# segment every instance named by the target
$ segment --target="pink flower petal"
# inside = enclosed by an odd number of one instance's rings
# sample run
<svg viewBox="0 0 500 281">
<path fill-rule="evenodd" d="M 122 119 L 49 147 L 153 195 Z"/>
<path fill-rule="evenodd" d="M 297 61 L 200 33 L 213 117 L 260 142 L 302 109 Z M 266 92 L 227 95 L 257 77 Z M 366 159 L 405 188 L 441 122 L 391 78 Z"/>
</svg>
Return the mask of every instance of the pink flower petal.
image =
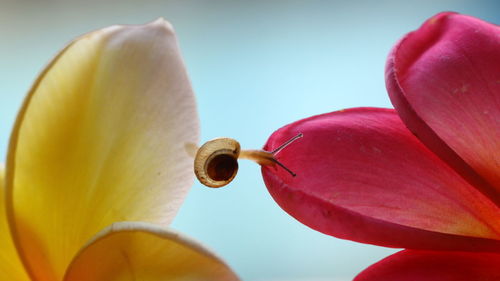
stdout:
<svg viewBox="0 0 500 281">
<path fill-rule="evenodd" d="M 295 178 L 278 166 L 263 166 L 262 173 L 269 191 L 278 204 L 288 213 L 303 223 L 321 232 L 341 238 L 384 246 L 425 249 L 455 249 L 471 251 L 500 251 L 500 208 L 462 178 L 456 172 L 424 146 L 404 125 L 393 109 L 358 108 L 311 117 L 288 125 L 275 132 L 269 139 L 264 149 L 271 151 L 298 133 L 303 133 L 304 137 L 296 141 L 277 154 L 277 159 L 297 174 Z"/>
<path fill-rule="evenodd" d="M 468 181 L 500 205 L 500 78 L 499 74 L 500 64 L 500 27 L 468 16 L 451 13 L 442 13 L 430 19 L 419 29 L 409 34 L 396 45 L 389 57 L 386 69 L 386 81 L 391 100 L 405 123 L 429 148 L 446 161 Z"/>
<path fill-rule="evenodd" d="M 354 281 L 480 281 L 496 281 L 500 280 L 500 255 L 489 253 L 451 252 L 439 252 L 425 251 L 405 250 L 388 257 L 366 269 L 355 278 Z"/>
</svg>

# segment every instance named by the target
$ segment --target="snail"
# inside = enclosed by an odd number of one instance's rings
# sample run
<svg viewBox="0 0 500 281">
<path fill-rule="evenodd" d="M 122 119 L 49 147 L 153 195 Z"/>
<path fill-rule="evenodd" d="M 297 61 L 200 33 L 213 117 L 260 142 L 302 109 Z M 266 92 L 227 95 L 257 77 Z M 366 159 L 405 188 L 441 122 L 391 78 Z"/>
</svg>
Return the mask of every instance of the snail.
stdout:
<svg viewBox="0 0 500 281">
<path fill-rule="evenodd" d="M 197 178 L 203 185 L 214 188 L 225 186 L 233 180 L 237 173 L 238 169 L 238 159 L 246 159 L 254 161 L 261 165 L 278 165 L 295 177 L 295 174 L 275 158 L 278 153 L 287 146 L 304 135 L 300 133 L 277 148 L 273 151 L 257 150 L 241 150 L 239 142 L 231 138 L 218 138 L 208 141 L 196 150 L 194 162 L 194 171 Z M 191 144 L 186 147 L 189 151 L 194 151 L 197 147 Z"/>
</svg>

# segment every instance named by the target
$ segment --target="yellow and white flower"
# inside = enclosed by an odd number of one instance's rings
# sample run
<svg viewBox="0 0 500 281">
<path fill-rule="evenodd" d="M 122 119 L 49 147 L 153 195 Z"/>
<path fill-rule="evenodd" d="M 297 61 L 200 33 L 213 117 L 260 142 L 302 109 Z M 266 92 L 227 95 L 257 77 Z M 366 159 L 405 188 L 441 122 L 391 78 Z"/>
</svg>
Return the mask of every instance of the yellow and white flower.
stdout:
<svg viewBox="0 0 500 281">
<path fill-rule="evenodd" d="M 0 216 L 0 280 L 18 281 L 151 280 L 237 280 L 237 277 L 223 261 L 204 247 L 167 227 L 175 215 L 193 181 L 192 160 L 185 149 L 186 143 L 198 143 L 199 127 L 194 95 L 180 55 L 175 35 L 170 24 L 161 19 L 149 24 L 140 26 L 113 26 L 89 33 L 73 41 L 52 60 L 36 80 L 20 111 L 12 133 L 5 168 L 0 170 L 0 186 L 4 191 L 0 198 L 0 208 L 7 211 Z"/>
</svg>

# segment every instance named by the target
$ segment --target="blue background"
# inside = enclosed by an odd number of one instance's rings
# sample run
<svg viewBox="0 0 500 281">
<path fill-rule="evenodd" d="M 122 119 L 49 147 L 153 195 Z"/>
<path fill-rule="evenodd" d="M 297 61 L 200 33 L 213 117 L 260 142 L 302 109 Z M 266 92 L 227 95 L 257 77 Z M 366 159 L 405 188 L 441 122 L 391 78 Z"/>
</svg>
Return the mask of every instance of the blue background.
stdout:
<svg viewBox="0 0 500 281">
<path fill-rule="evenodd" d="M 273 131 L 286 124 L 308 116 L 350 107 L 365 106 L 392 107 L 385 91 L 383 71 L 386 56 L 392 45 L 404 34 L 416 28 L 427 18 L 441 11 L 451 10 L 476 16 L 500 24 L 500 1 L 206 1 L 70 1 L 0 0 L 0 157 L 4 160 L 11 126 L 24 95 L 37 74 L 48 60 L 72 38 L 91 30 L 117 23 L 135 24 L 148 22 L 160 16 L 172 22 L 176 29 L 184 57 L 197 95 L 202 128 L 202 142 L 221 135 L 238 139 L 244 148 L 260 148 Z M 242 161 L 239 174 L 230 186 L 216 190 L 206 188 L 196 182 L 173 224 L 176 229 L 204 242 L 225 258 L 244 280 L 350 280 L 365 267 L 390 254 L 396 250 L 344 241 L 315 232 L 290 217 L 275 204 L 264 186 L 258 165 Z"/>
</svg>

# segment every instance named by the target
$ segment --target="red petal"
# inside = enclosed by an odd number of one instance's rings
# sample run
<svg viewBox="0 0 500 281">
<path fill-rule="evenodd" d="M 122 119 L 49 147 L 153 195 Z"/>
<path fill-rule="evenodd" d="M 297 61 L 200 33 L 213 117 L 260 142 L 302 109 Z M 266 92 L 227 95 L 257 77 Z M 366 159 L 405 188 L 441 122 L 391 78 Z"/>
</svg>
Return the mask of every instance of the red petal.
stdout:
<svg viewBox="0 0 500 281">
<path fill-rule="evenodd" d="M 439 252 L 425 251 L 405 250 L 388 257 L 366 269 L 355 278 L 354 281 L 480 281 L 496 281 L 500 280 L 500 255 L 488 253 L 452 252 Z"/>
<path fill-rule="evenodd" d="M 391 100 L 405 123 L 429 148 L 446 161 L 468 181 L 500 205 L 500 78 L 499 74 L 500 64 L 500 28 L 496 26 L 468 16 L 450 13 L 443 13 L 432 18 L 422 25 L 420 29 L 409 34 L 396 45 L 389 57 L 386 68 L 386 81 Z"/>
<path fill-rule="evenodd" d="M 361 242 L 393 247 L 428 249 L 458 249 L 470 251 L 500 251 L 500 208 L 469 184 L 444 162 L 427 149 L 406 128 L 393 109 L 360 108 L 320 115 L 299 121 L 279 129 L 269 139 L 264 149 L 271 151 L 298 133 L 303 133 L 303 137 L 288 146 L 277 155 L 277 159 L 297 174 L 295 178 L 278 166 L 263 166 L 262 171 L 265 182 L 272 196 L 283 209 L 298 220 L 314 229 L 330 235 Z"/>
</svg>

